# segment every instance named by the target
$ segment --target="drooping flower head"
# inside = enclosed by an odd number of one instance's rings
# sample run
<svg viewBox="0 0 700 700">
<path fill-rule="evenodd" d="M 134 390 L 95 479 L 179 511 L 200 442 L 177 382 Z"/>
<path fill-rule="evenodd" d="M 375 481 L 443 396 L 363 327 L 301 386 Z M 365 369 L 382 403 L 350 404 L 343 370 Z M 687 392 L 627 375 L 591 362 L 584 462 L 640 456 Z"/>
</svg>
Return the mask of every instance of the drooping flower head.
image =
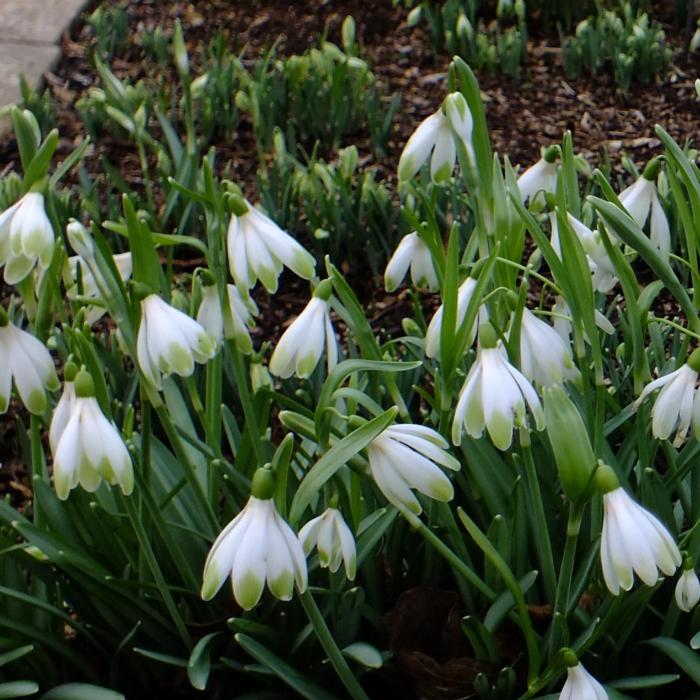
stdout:
<svg viewBox="0 0 700 700">
<path fill-rule="evenodd" d="M 80 371 L 64 394 L 66 401 L 63 406 L 59 403 L 51 425 L 50 438 L 54 458 L 53 463 L 54 483 L 58 497 L 63 500 L 67 499 L 70 491 L 79 484 L 89 492 L 96 491 L 103 479 L 111 484 L 118 484 L 125 495 L 129 495 L 133 490 L 134 480 L 132 462 L 125 444 L 115 425 L 103 414 L 95 396 L 94 382 L 88 372 Z"/>
<path fill-rule="evenodd" d="M 558 168 L 556 161 L 559 154 L 559 146 L 551 146 L 545 150 L 543 156 L 534 164 L 519 176 L 517 182 L 518 187 L 523 203 L 535 201 L 534 200 L 539 192 L 554 193 L 556 189 L 557 175 Z"/>
<path fill-rule="evenodd" d="M 647 586 L 655 585 L 659 576 L 658 570 L 668 576 L 673 575 L 681 563 L 681 555 L 673 538 L 665 526 L 653 515 L 633 500 L 621 486 L 613 470 L 608 465 L 601 465 L 596 472 L 595 481 L 603 495 L 604 513 L 600 555 L 604 580 L 610 592 L 617 596 L 621 590 L 629 591 L 634 583 L 634 571 Z"/>
<path fill-rule="evenodd" d="M 227 576 L 231 578 L 234 596 L 238 604 L 245 610 L 250 610 L 259 602 L 266 582 L 269 590 L 275 597 L 286 601 L 291 599 L 295 583 L 300 592 L 305 592 L 307 585 L 307 567 L 303 549 L 295 534 L 279 514 L 272 498 L 275 488 L 274 479 L 268 469 L 258 469 L 253 479 L 252 494 L 243 510 L 231 521 L 215 540 L 205 563 L 201 596 L 205 601 L 213 598 L 222 586 Z"/>
<path fill-rule="evenodd" d="M 54 231 L 45 211 L 43 195 L 37 192 L 28 192 L 16 203 L 0 214 L 0 265 L 5 266 L 4 277 L 7 284 L 16 284 L 26 277 L 38 263 L 42 267 L 48 267 L 53 256 Z"/>
<path fill-rule="evenodd" d="M 269 368 L 273 374 L 286 379 L 295 374 L 300 378 L 308 378 L 314 370 L 325 349 L 327 357 L 327 371 L 331 372 L 337 363 L 338 350 L 330 315 L 330 307 L 329 300 L 332 289 L 330 280 L 325 280 L 317 286 L 313 297 L 302 312 L 287 329 L 280 339 L 271 357 Z"/>
<path fill-rule="evenodd" d="M 524 308 L 520 328 L 520 364 L 522 372 L 529 380 L 541 386 L 548 386 L 552 384 L 561 384 L 565 381 L 575 381 L 579 379 L 580 373 L 574 364 L 570 347 L 560 336 L 553 327 L 536 317 L 533 312 Z"/>
<path fill-rule="evenodd" d="M 650 239 L 659 250 L 662 256 L 668 261 L 671 245 L 669 224 L 666 215 L 659 199 L 655 182 L 660 166 L 659 158 L 654 158 L 647 164 L 642 175 L 635 182 L 620 193 L 619 198 L 620 202 L 639 226 L 643 228 L 648 218 L 650 218 Z"/>
<path fill-rule="evenodd" d="M 55 391 L 60 387 L 53 360 L 47 348 L 33 335 L 18 328 L 10 322 L 5 310 L 0 307 L 0 413 L 6 412 L 9 405 L 13 379 L 18 393 L 23 403 L 31 413 L 42 414 L 48 407 L 46 390 Z"/>
<path fill-rule="evenodd" d="M 307 557 L 315 546 L 318 551 L 321 566 L 328 569 L 334 574 L 339 568 L 342 561 L 348 579 L 353 580 L 356 572 L 356 550 L 355 541 L 352 533 L 339 510 L 334 507 L 329 507 L 319 516 L 306 523 L 299 532 L 298 537 Z"/>
<path fill-rule="evenodd" d="M 441 303 L 431 320 L 426 331 L 425 340 L 425 355 L 431 358 L 437 358 L 440 354 L 440 341 L 442 329 L 442 321 L 444 313 L 444 307 Z M 457 310 L 455 322 L 455 332 L 463 322 L 466 315 L 468 306 L 477 284 L 477 280 L 472 277 L 468 277 L 460 286 L 457 293 Z M 476 321 L 469 332 L 467 344 L 472 344 L 476 335 Z"/>
<path fill-rule="evenodd" d="M 411 489 L 415 489 L 435 500 L 449 502 L 454 496 L 453 485 L 438 465 L 457 471 L 460 467 L 459 461 L 447 452 L 448 443 L 439 433 L 427 427 L 411 424 L 400 424 L 389 427 L 372 441 L 367 448 L 370 470 L 377 485 L 388 500 L 401 509 L 407 509 L 419 516 L 422 510 L 421 506 Z"/>
<path fill-rule="evenodd" d="M 661 388 L 652 410 L 652 434 L 659 439 L 668 439 L 673 431 L 676 430 L 676 436 L 672 444 L 678 448 L 686 439 L 691 426 L 696 437 L 700 437 L 700 393 L 696 388 L 700 366 L 700 349 L 696 349 L 689 357 L 686 363 L 678 369 L 651 382 L 645 387 L 635 402 L 636 409 L 655 390 Z"/>
<path fill-rule="evenodd" d="M 253 317 L 258 314 L 258 307 L 250 296 L 244 297 L 235 285 L 229 283 L 226 288 L 228 299 L 228 310 L 226 314 L 219 296 L 218 287 L 213 283 L 202 285 L 202 300 L 198 311 L 196 320 L 207 332 L 211 337 L 220 342 L 225 338 L 234 340 L 241 351 L 247 354 L 252 352 L 253 347 L 248 328 L 253 324 Z"/>
<path fill-rule="evenodd" d="M 150 294 L 141 300 L 141 319 L 137 339 L 137 353 L 139 366 L 149 381 L 158 389 L 162 386 L 162 375 L 177 374 L 181 376 L 189 376 L 194 372 L 194 363 L 206 363 L 216 352 L 216 342 L 196 321 L 168 304 L 155 294 Z"/>
<path fill-rule="evenodd" d="M 417 287 L 426 287 L 433 291 L 438 290 L 438 279 L 433 264 L 429 248 L 416 232 L 414 232 L 403 237 L 386 266 L 384 279 L 387 292 L 394 292 L 402 282 L 410 268 L 412 282 Z"/>
<path fill-rule="evenodd" d="M 315 263 L 313 256 L 294 239 L 267 216 L 241 198 L 232 198 L 234 209 L 228 229 L 227 243 L 229 266 L 230 272 L 239 290 L 244 294 L 254 287 L 258 278 L 269 293 L 274 293 L 277 289 L 279 275 L 285 265 L 303 279 L 309 279 L 314 275 Z"/>
<path fill-rule="evenodd" d="M 700 581 L 695 570 L 693 558 L 686 554 L 683 563 L 683 570 L 678 580 L 675 590 L 675 599 L 679 609 L 685 612 L 690 612 L 700 601 Z"/>
<path fill-rule="evenodd" d="M 559 695 L 559 700 L 608 700 L 608 695 L 605 689 L 585 668 L 578 660 L 573 651 L 566 649 L 564 652 L 564 657 L 567 664 L 567 679 Z"/>
<path fill-rule="evenodd" d="M 460 445 L 463 429 L 474 438 L 481 437 L 485 427 L 495 446 L 502 450 L 508 449 L 512 442 L 512 434 L 515 426 L 524 426 L 526 419 L 526 405 L 534 419 L 537 430 L 544 428 L 543 408 L 535 391 L 524 375 L 509 363 L 506 352 L 489 323 L 480 325 L 477 357 L 468 374 L 459 396 L 452 425 L 452 440 L 454 445 Z"/>
<path fill-rule="evenodd" d="M 437 184 L 447 181 L 453 171 L 457 156 L 457 142 L 461 142 L 471 157 L 472 151 L 471 140 L 473 121 L 466 101 L 460 92 L 455 92 L 448 95 L 439 110 L 425 119 L 417 128 L 406 143 L 401 155 L 398 168 L 399 181 L 406 181 L 413 177 L 432 153 L 431 166 L 431 180 Z"/>
</svg>

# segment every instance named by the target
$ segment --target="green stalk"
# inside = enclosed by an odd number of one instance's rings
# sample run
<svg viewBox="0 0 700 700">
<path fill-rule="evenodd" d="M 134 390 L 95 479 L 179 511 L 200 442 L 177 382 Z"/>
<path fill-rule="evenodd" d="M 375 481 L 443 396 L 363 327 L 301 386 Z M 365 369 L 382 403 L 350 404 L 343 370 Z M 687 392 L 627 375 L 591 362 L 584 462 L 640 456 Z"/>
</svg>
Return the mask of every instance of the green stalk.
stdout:
<svg viewBox="0 0 700 700">
<path fill-rule="evenodd" d="M 261 433 L 259 428 L 250 390 L 249 385 L 249 380 L 246 372 L 242 353 L 240 352 L 233 341 L 229 341 L 229 346 L 233 362 L 233 366 L 234 376 L 238 393 L 243 410 L 246 424 L 246 429 L 251 439 L 251 444 L 259 467 L 263 465 L 265 460 L 261 445 Z"/>
<path fill-rule="evenodd" d="M 140 549 L 146 561 L 165 604 L 186 648 L 190 649 L 192 645 L 191 638 L 181 614 L 177 607 L 159 566 L 157 558 L 151 546 L 150 540 L 144 528 L 139 514 L 131 497 L 123 497 L 122 500 L 139 543 Z"/>
<path fill-rule="evenodd" d="M 192 488 L 196 498 L 200 501 L 204 512 L 211 525 L 210 535 L 216 534 L 219 530 L 219 524 L 216 515 L 200 482 L 197 478 L 194 467 L 189 460 L 187 453 L 182 444 L 180 436 L 170 420 L 166 408 L 162 405 L 156 409 L 157 414 L 175 454 L 176 458 L 180 461 L 183 466 L 186 479 Z"/>
<path fill-rule="evenodd" d="M 311 625 L 317 637 L 335 670 L 349 694 L 355 700 L 370 700 L 348 665 L 346 660 L 331 633 L 309 589 L 299 594 L 299 598 Z"/>
<path fill-rule="evenodd" d="M 545 593 L 549 602 L 555 600 L 556 578 L 552 548 L 540 486 L 536 468 L 530 446 L 521 444 L 522 453 L 532 510 L 534 515 L 533 521 L 535 538 L 535 545 L 542 570 Z"/>
</svg>

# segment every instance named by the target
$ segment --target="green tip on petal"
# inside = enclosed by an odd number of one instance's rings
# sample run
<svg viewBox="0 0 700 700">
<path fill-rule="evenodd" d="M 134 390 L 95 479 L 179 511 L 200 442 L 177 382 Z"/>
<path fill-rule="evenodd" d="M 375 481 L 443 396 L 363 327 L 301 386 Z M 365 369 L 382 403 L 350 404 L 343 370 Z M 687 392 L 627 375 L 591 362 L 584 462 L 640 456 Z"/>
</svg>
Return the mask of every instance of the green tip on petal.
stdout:
<svg viewBox="0 0 700 700">
<path fill-rule="evenodd" d="M 268 580 L 268 587 L 272 594 L 277 598 L 284 601 L 289 601 L 292 597 L 294 586 L 294 578 L 292 570 L 288 570 L 281 573 L 276 579 Z"/>
<path fill-rule="evenodd" d="M 191 355 L 185 347 L 177 343 L 171 343 L 169 350 L 169 355 L 172 366 L 175 370 L 176 373 L 182 376 L 187 376 L 192 372 L 193 366 L 193 361 Z"/>
<path fill-rule="evenodd" d="M 452 164 L 448 162 L 445 162 L 434 172 L 433 177 L 433 182 L 437 184 L 443 184 L 448 181 L 452 172 Z"/>
<path fill-rule="evenodd" d="M 32 413 L 38 415 L 42 414 L 46 411 L 47 405 L 47 400 L 45 392 L 35 389 L 31 393 L 26 402 L 27 409 Z"/>
<path fill-rule="evenodd" d="M 245 610 L 251 610 L 259 602 L 264 582 L 260 580 L 257 576 L 251 572 L 246 572 L 246 574 L 242 577 L 238 586 L 236 586 L 236 599 L 239 605 Z"/>
<path fill-rule="evenodd" d="M 512 436 L 513 426 L 509 417 L 499 413 L 495 413 L 490 419 L 487 426 L 489 435 L 495 446 L 499 449 L 503 451 L 507 450 L 512 444 Z"/>
<path fill-rule="evenodd" d="M 299 359 L 297 363 L 297 375 L 301 378 L 308 378 L 313 372 L 316 366 L 318 360 L 314 352 Z"/>
<path fill-rule="evenodd" d="M 211 600 L 217 593 L 221 585 L 221 577 L 215 565 L 212 563 L 205 569 L 202 587 L 200 594 L 202 600 L 207 601 Z"/>
</svg>

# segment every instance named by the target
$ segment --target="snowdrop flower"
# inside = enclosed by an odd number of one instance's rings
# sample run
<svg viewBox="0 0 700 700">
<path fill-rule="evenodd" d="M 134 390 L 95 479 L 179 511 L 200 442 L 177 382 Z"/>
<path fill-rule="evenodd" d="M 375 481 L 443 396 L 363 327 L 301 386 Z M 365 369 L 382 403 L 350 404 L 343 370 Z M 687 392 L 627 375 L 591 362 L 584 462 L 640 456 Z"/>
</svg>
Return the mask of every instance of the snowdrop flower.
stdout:
<svg viewBox="0 0 700 700">
<path fill-rule="evenodd" d="M 44 268 L 50 264 L 53 254 L 54 232 L 45 211 L 43 195 L 37 192 L 28 192 L 16 203 L 0 214 L 0 264 L 5 266 L 4 278 L 7 284 L 16 284 L 28 275 L 38 262 Z"/>
<path fill-rule="evenodd" d="M 123 493 L 128 496 L 132 491 L 134 483 L 132 462 L 125 444 L 115 425 L 104 416 L 96 399 L 93 378 L 84 370 L 75 377 L 74 388 L 69 393 L 63 410 L 59 410 L 60 402 L 51 424 L 50 437 L 54 457 L 53 466 L 54 483 L 58 497 L 63 500 L 67 499 L 70 492 L 78 483 L 89 492 L 96 491 L 103 479 L 111 484 L 119 484 Z"/>
<path fill-rule="evenodd" d="M 554 317 L 553 324 L 554 329 L 557 333 L 566 343 L 570 342 L 572 327 L 570 318 L 571 314 L 570 310 L 563 296 L 556 296 L 554 305 L 552 309 L 556 316 Z M 615 329 L 606 316 L 596 309 L 594 312 L 594 318 L 596 326 L 608 335 L 612 335 Z M 585 340 L 589 342 L 589 339 L 584 335 Z"/>
<path fill-rule="evenodd" d="M 473 160 L 471 141 L 473 122 L 467 103 L 461 93 L 455 92 L 447 96 L 440 109 L 422 122 L 410 137 L 401 154 L 398 169 L 399 181 L 406 181 L 415 175 L 432 152 L 431 167 L 431 180 L 437 184 L 447 181 L 453 171 L 457 156 L 457 142 L 462 143 Z"/>
<path fill-rule="evenodd" d="M 434 358 L 439 356 L 440 352 L 440 340 L 444 308 L 442 303 L 432 318 L 426 331 L 425 340 L 425 353 L 427 357 Z M 455 328 L 455 332 L 464 320 L 470 300 L 476 287 L 477 282 L 474 278 L 469 277 L 459 286 L 457 294 L 457 308 Z M 468 344 L 470 347 L 473 342 L 476 332 L 476 321 L 470 330 Z"/>
<path fill-rule="evenodd" d="M 387 265 L 385 271 L 385 289 L 390 293 L 396 290 L 403 280 L 410 267 L 411 278 L 414 285 L 418 287 L 427 287 L 432 291 L 437 291 L 439 282 L 433 264 L 429 248 L 417 233 L 413 232 L 402 238 Z"/>
<path fill-rule="evenodd" d="M 12 382 L 13 379 L 21 400 L 29 411 L 34 414 L 43 414 L 48 405 L 46 390 L 55 391 L 61 386 L 56 374 L 53 360 L 48 350 L 39 340 L 29 333 L 18 328 L 10 322 L 4 309 L 0 309 L 0 413 L 5 413 L 9 406 Z"/>
<path fill-rule="evenodd" d="M 235 210 L 232 215 L 227 234 L 227 246 L 230 272 L 236 284 L 243 294 L 255 286 L 258 278 L 269 293 L 274 293 L 277 289 L 279 275 L 285 265 L 303 279 L 309 279 L 314 275 L 315 263 L 313 256 L 307 251 L 293 238 L 268 217 L 240 197 L 234 201 Z"/>
<path fill-rule="evenodd" d="M 559 696 L 559 700 L 608 700 L 608 694 L 604 688 L 585 668 L 577 659 L 575 655 L 572 651 L 567 649 L 564 654 L 567 665 L 567 679 L 563 687 Z"/>
<path fill-rule="evenodd" d="M 334 507 L 329 507 L 319 516 L 306 523 L 299 532 L 298 537 L 307 557 L 314 547 L 317 547 L 321 566 L 335 573 L 343 562 L 347 578 L 353 581 L 356 571 L 356 547 L 354 538 L 340 511 Z"/>
<path fill-rule="evenodd" d="M 658 196 L 655 181 L 659 171 L 660 165 L 658 158 L 654 158 L 647 165 L 641 177 L 634 183 L 621 192 L 619 196 L 620 202 L 639 226 L 643 228 L 646 221 L 650 216 L 650 239 L 659 250 L 662 255 L 667 261 L 670 253 L 670 230 L 667 218 Z"/>
<path fill-rule="evenodd" d="M 305 592 L 307 585 L 307 568 L 303 549 L 294 533 L 278 512 L 272 499 L 275 487 L 274 479 L 268 469 L 258 469 L 253 479 L 252 494 L 243 510 L 232 520 L 216 539 L 208 555 L 204 569 L 201 596 L 205 601 L 213 598 L 222 586 L 226 577 L 230 575 L 235 599 L 244 610 L 251 610 L 260 600 L 265 583 L 276 598 L 287 601 L 291 599 L 295 582 L 299 592 Z"/>
<path fill-rule="evenodd" d="M 523 203 L 528 201 L 532 202 L 540 191 L 547 193 L 554 193 L 556 189 L 557 175 L 557 170 L 556 159 L 559 153 L 559 146 L 551 146 L 545 150 L 543 157 L 539 159 L 536 163 L 526 170 L 518 177 L 517 183 Z"/>
<path fill-rule="evenodd" d="M 604 294 L 609 293 L 618 282 L 615 268 L 597 233 L 595 233 L 580 221 L 567 212 L 567 220 L 572 229 L 577 236 L 586 255 L 589 268 L 592 274 L 592 285 L 595 290 Z M 556 212 L 551 212 L 550 216 L 551 228 L 551 244 L 561 259 L 562 256 L 558 227 L 558 220 Z"/>
<path fill-rule="evenodd" d="M 634 571 L 647 586 L 655 585 L 659 576 L 657 568 L 667 576 L 673 575 L 681 563 L 681 555 L 669 531 L 656 517 L 633 500 L 620 485 L 614 472 L 608 465 L 601 465 L 596 472 L 595 478 L 597 486 L 603 493 L 604 514 L 600 553 L 604 580 L 612 595 L 618 595 L 621 589 L 628 591 L 634 584 Z"/>
<path fill-rule="evenodd" d="M 253 348 L 248 328 L 253 324 L 253 317 L 258 314 L 258 307 L 250 297 L 243 297 L 237 287 L 232 284 L 227 284 L 227 293 L 230 313 L 225 318 L 218 290 L 216 284 L 210 284 L 202 287 L 202 299 L 198 312 L 196 320 L 216 341 L 221 342 L 224 337 L 233 339 L 241 351 L 247 354 L 251 353 Z"/>
<path fill-rule="evenodd" d="M 49 442 L 52 454 L 55 454 L 58 445 L 58 441 L 70 419 L 73 413 L 73 409 L 76 397 L 74 381 L 80 369 L 70 360 L 64 364 L 63 372 L 64 384 L 62 394 L 54 410 L 50 426 L 49 435 Z"/>
<path fill-rule="evenodd" d="M 678 369 L 649 383 L 643 390 L 635 403 L 636 409 L 655 389 L 662 388 L 652 408 L 652 435 L 659 439 L 668 439 L 675 428 L 676 434 L 673 444 L 677 447 L 683 444 L 692 425 L 694 434 L 700 437 L 700 393 L 695 389 L 700 369 L 700 349 L 695 349 L 685 364 Z"/>
<path fill-rule="evenodd" d="M 520 362 L 522 373 L 531 381 L 542 386 L 547 386 L 555 383 L 561 385 L 565 381 L 577 381 L 581 376 L 574 364 L 570 348 L 552 326 L 537 318 L 533 312 L 526 308 L 523 311 L 520 330 Z"/>
<path fill-rule="evenodd" d="M 194 370 L 194 363 L 205 363 L 216 353 L 216 342 L 195 320 L 164 302 L 157 294 L 150 294 L 141 301 L 141 319 L 137 339 L 137 356 L 139 365 L 144 375 L 155 387 L 160 389 L 162 385 L 161 374 L 166 376 L 173 373 L 183 376 L 190 376 Z"/>
<path fill-rule="evenodd" d="M 82 296 L 88 299 L 98 299 L 102 298 L 102 292 L 89 265 L 81 254 L 67 258 L 66 269 L 67 275 L 66 296 L 70 299 L 74 299 L 79 295 L 78 274 L 78 267 L 80 271 L 80 280 L 82 288 Z M 132 272 L 132 257 L 130 252 L 113 255 L 113 260 L 122 281 L 130 279 Z M 93 306 L 86 315 L 87 322 L 91 325 L 95 323 L 107 312 L 103 306 Z"/>
<path fill-rule="evenodd" d="M 453 485 L 438 465 L 454 470 L 459 470 L 460 466 L 459 461 L 447 452 L 448 444 L 440 434 L 427 427 L 411 424 L 401 424 L 389 427 L 373 440 L 367 448 L 370 471 L 377 485 L 387 499 L 401 510 L 406 509 L 418 516 L 423 510 L 411 489 L 416 489 L 430 498 L 446 502 L 454 497 Z"/>
<path fill-rule="evenodd" d="M 481 437 L 485 427 L 495 446 L 503 451 L 511 446 L 514 426 L 524 426 L 526 418 L 526 405 L 533 417 L 538 431 L 544 427 L 543 409 L 535 390 L 523 375 L 509 363 L 505 350 L 498 340 L 494 330 L 489 324 L 481 324 L 479 331 L 479 344 L 476 360 L 470 369 L 459 396 L 452 425 L 452 440 L 455 445 L 460 445 L 463 429 L 474 438 Z"/>
<path fill-rule="evenodd" d="M 683 571 L 678 580 L 675 590 L 675 598 L 678 608 L 684 612 L 689 612 L 697 605 L 700 600 L 700 581 L 694 569 L 694 563 L 692 558 L 686 555 L 683 565 Z"/>
<path fill-rule="evenodd" d="M 280 339 L 272 355 L 269 366 L 271 373 L 285 379 L 295 374 L 300 378 L 308 378 L 314 370 L 325 348 L 327 355 L 327 371 L 331 372 L 337 363 L 338 351 L 334 332 L 330 317 L 330 306 L 328 299 L 331 293 L 331 280 L 325 280 L 317 286 L 313 297 L 302 312 L 287 329 Z"/>
</svg>

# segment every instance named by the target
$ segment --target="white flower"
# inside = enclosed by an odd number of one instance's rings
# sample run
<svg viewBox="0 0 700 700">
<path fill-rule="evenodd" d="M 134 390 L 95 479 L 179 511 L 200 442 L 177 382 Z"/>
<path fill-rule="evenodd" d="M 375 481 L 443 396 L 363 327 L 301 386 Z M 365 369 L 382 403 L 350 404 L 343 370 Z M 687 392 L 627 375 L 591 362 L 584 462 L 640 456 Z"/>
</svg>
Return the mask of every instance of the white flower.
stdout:
<svg viewBox="0 0 700 700">
<path fill-rule="evenodd" d="M 240 215 L 233 214 L 228 228 L 227 245 L 230 272 L 238 287 L 244 294 L 254 286 L 258 278 L 269 293 L 274 293 L 278 285 L 278 278 L 285 265 L 303 279 L 309 279 L 314 275 L 315 265 L 314 257 L 293 238 L 268 217 L 247 202 L 247 211 Z"/>
<path fill-rule="evenodd" d="M 205 564 L 201 597 L 209 601 L 218 592 L 227 576 L 231 577 L 234 596 L 239 605 L 246 610 L 252 609 L 259 601 L 266 581 L 269 589 L 274 596 L 282 600 L 291 600 L 295 581 L 300 593 L 307 587 L 307 568 L 303 549 L 294 533 L 277 511 L 273 499 L 260 499 L 252 495 L 245 507 L 218 536 L 210 551 Z"/>
<path fill-rule="evenodd" d="M 619 196 L 620 202 L 639 226 L 643 228 L 646 221 L 650 214 L 650 239 L 659 250 L 663 257 L 668 260 L 670 252 L 670 229 L 666 215 L 658 197 L 656 186 L 654 179 L 649 179 L 643 174 L 637 181 L 621 192 Z"/>
<path fill-rule="evenodd" d="M 134 480 L 132 462 L 125 444 L 115 425 L 104 416 L 94 395 L 94 385 L 91 377 L 85 372 L 80 372 L 76 378 L 74 387 L 68 388 L 69 382 L 61 400 L 66 399 L 62 410 L 60 401 L 51 424 L 50 437 L 54 457 L 53 466 L 54 483 L 58 497 L 63 500 L 67 499 L 70 492 L 79 482 L 86 491 L 96 491 L 103 479 L 111 484 L 119 484 L 123 493 L 128 496 L 133 490 Z"/>
<path fill-rule="evenodd" d="M 398 169 L 399 180 L 406 181 L 415 175 L 432 152 L 431 167 L 431 178 L 434 183 L 440 183 L 449 179 L 455 165 L 457 154 L 456 140 L 462 143 L 471 157 L 472 151 L 471 138 L 473 121 L 465 99 L 460 93 L 451 93 L 445 100 L 441 109 L 428 117 L 418 126 L 405 145 L 400 158 Z"/>
<path fill-rule="evenodd" d="M 400 509 L 407 509 L 417 515 L 423 510 L 411 489 L 416 489 L 431 498 L 441 501 L 450 501 L 454 495 L 453 485 L 437 464 L 457 471 L 460 467 L 459 461 L 447 452 L 448 443 L 439 433 L 427 427 L 411 424 L 402 424 L 389 427 L 373 440 L 367 448 L 370 470 L 376 483 L 386 498 Z"/>
<path fill-rule="evenodd" d="M 595 233 L 580 221 L 567 212 L 567 220 L 572 229 L 579 239 L 586 256 L 589 267 L 592 274 L 592 285 L 594 290 L 606 294 L 616 285 L 618 281 L 615 268 L 602 243 L 597 233 Z M 558 227 L 558 221 L 556 212 L 551 212 L 550 216 L 551 228 L 551 244 L 561 259 L 562 256 Z"/>
<path fill-rule="evenodd" d="M 426 331 L 425 340 L 425 355 L 431 358 L 438 357 L 440 353 L 440 340 L 442 324 L 442 320 L 444 312 L 444 306 L 441 304 L 432 318 Z M 476 287 L 477 282 L 474 278 L 468 277 L 460 286 L 457 293 L 457 308 L 455 330 L 456 331 L 464 320 L 470 300 Z M 468 345 L 472 345 L 476 332 L 476 321 L 470 330 L 469 334 Z"/>
<path fill-rule="evenodd" d="M 544 158 L 540 158 L 536 163 L 522 173 L 518 178 L 517 183 L 523 203 L 534 200 L 537 194 L 541 191 L 548 193 L 554 193 L 556 189 L 557 175 L 557 166 L 555 162 L 551 162 Z"/>
<path fill-rule="evenodd" d="M 51 421 L 49 435 L 49 442 L 52 454 L 56 453 L 59 439 L 73 414 L 73 410 L 76 397 L 74 382 L 75 372 L 71 373 L 72 377 L 69 380 L 68 365 L 64 369 L 64 374 L 65 380 L 62 394 L 54 410 L 53 416 Z"/>
<path fill-rule="evenodd" d="M 78 275 L 80 275 L 80 283 L 82 287 L 82 296 L 88 299 L 101 299 L 102 292 L 86 260 L 80 255 L 68 257 L 66 265 L 68 280 L 66 288 L 66 296 L 70 299 L 74 299 L 79 295 Z M 132 259 L 130 251 L 113 255 L 113 260 L 122 282 L 130 279 L 132 272 Z M 86 315 L 87 322 L 91 325 L 95 323 L 107 312 L 103 306 L 93 306 Z"/>
<path fill-rule="evenodd" d="M 487 325 L 487 335 L 482 324 L 480 332 L 481 344 L 478 349 L 476 360 L 470 369 L 459 396 L 452 425 L 452 440 L 455 445 L 460 445 L 463 428 L 473 438 L 481 437 L 485 427 L 495 446 L 503 451 L 511 446 L 513 427 L 525 425 L 526 403 L 535 421 L 536 426 L 539 431 L 544 427 L 543 409 L 535 391 L 526 378 L 508 362 L 508 357 L 500 342 L 496 343 L 495 334 Z"/>
<path fill-rule="evenodd" d="M 700 393 L 696 389 L 700 358 L 700 353 L 696 350 L 691 355 L 686 363 L 678 369 L 649 383 L 643 390 L 635 403 L 636 408 L 656 389 L 661 388 L 652 410 L 652 434 L 659 439 L 667 439 L 676 428 L 676 436 L 673 443 L 678 448 L 685 440 L 692 424 L 694 434 L 700 437 Z"/>
<path fill-rule="evenodd" d="M 667 576 L 673 575 L 681 562 L 681 555 L 671 535 L 663 524 L 653 515 L 637 503 L 619 485 L 603 495 L 604 515 L 600 552 L 603 574 L 607 587 L 613 595 L 618 595 L 621 589 L 630 590 L 634 582 L 633 570 L 646 585 L 654 586 L 658 579 L 657 567 Z"/>
<path fill-rule="evenodd" d="M 526 307 L 523 311 L 520 332 L 520 362 L 522 373 L 531 381 L 542 386 L 547 386 L 554 383 L 561 384 L 565 381 L 575 381 L 581 376 L 574 364 L 570 348 L 553 327 L 538 318 Z"/>
<path fill-rule="evenodd" d="M 567 679 L 563 687 L 559 696 L 559 700 L 608 700 L 608 694 L 602 685 L 587 671 L 580 662 L 575 665 L 567 668 Z"/>
<path fill-rule="evenodd" d="M 50 264 L 53 254 L 54 232 L 45 211 L 43 194 L 35 192 L 28 192 L 16 203 L 0 214 L 0 264 L 5 266 L 4 278 L 7 284 L 16 284 L 27 276 L 38 262 L 44 268 Z"/>
<path fill-rule="evenodd" d="M 0 325 L 0 413 L 6 412 L 9 404 L 13 378 L 18 393 L 25 406 L 31 413 L 42 414 L 48 406 L 46 390 L 54 391 L 61 386 L 56 374 L 53 360 L 48 350 L 39 340 L 29 333 L 20 329 L 8 322 L 3 310 L 5 325 Z"/>
<path fill-rule="evenodd" d="M 202 299 L 197 316 L 197 322 L 215 339 L 220 342 L 224 337 L 234 339 L 240 350 L 248 355 L 252 350 L 252 343 L 249 332 L 253 317 L 258 314 L 258 307 L 250 297 L 243 297 L 237 287 L 232 284 L 227 284 L 227 290 L 230 314 L 225 320 L 224 313 L 216 285 L 202 286 Z"/>
<path fill-rule="evenodd" d="M 402 282 L 410 266 L 411 279 L 416 287 L 428 287 L 432 292 L 438 289 L 438 279 L 433 264 L 429 248 L 416 232 L 403 236 L 386 267 L 385 274 L 385 287 L 388 292 L 393 292 Z"/>
<path fill-rule="evenodd" d="M 554 318 L 553 326 L 558 335 L 567 343 L 570 341 L 572 326 L 570 318 L 571 314 L 569 307 L 565 300 L 562 296 L 556 296 L 554 305 L 552 310 L 557 314 Z M 594 309 L 594 318 L 596 326 L 608 335 L 612 335 L 615 331 L 614 327 L 607 318 L 598 309 Z M 587 336 L 584 337 L 586 341 L 590 342 Z"/>
<path fill-rule="evenodd" d="M 696 573 L 691 563 L 690 569 L 686 566 L 678 580 L 675 590 L 675 598 L 678 608 L 685 612 L 689 612 L 697 605 L 700 600 L 700 582 Z"/>
<path fill-rule="evenodd" d="M 150 294 L 141 301 L 141 310 L 142 316 L 137 339 L 137 353 L 139 366 L 149 381 L 158 389 L 162 386 L 161 373 L 166 376 L 173 373 L 183 376 L 190 376 L 194 370 L 194 362 L 205 363 L 216 353 L 216 343 L 196 321 L 168 304 L 155 294 Z"/>
<path fill-rule="evenodd" d="M 287 329 L 279 340 L 270 360 L 269 369 L 275 375 L 285 379 L 295 374 L 300 378 L 308 378 L 314 370 L 325 348 L 327 355 L 327 371 L 331 372 L 337 362 L 338 351 L 334 332 L 330 317 L 330 306 L 327 300 L 315 295 L 302 312 Z"/>
<path fill-rule="evenodd" d="M 338 509 L 330 507 L 325 510 L 323 514 L 313 519 L 304 525 L 297 536 L 307 557 L 315 545 L 317 547 L 321 566 L 335 573 L 343 562 L 347 578 L 351 580 L 355 578 L 356 568 L 356 547 L 353 535 Z"/>
</svg>

